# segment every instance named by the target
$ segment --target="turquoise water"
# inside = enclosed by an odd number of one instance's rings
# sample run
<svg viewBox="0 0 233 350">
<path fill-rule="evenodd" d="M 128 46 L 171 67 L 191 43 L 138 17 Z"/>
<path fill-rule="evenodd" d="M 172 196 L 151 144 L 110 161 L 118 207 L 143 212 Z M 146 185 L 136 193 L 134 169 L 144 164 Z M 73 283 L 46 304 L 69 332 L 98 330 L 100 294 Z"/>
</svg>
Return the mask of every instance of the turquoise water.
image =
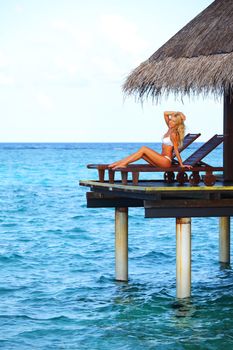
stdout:
<svg viewBox="0 0 233 350">
<path fill-rule="evenodd" d="M 78 185 L 80 179 L 98 178 L 96 172 L 85 168 L 86 163 L 114 161 L 138 148 L 139 144 L 0 144 L 0 202 L 1 206 L 0 225 L 1 240 L 0 247 L 0 348 L 5 350 L 18 349 L 211 349 L 233 349 L 233 273 L 231 267 L 224 269 L 218 264 L 218 218 L 194 218 L 192 228 L 192 298 L 182 302 L 175 300 L 175 219 L 144 219 L 144 211 L 140 208 L 129 209 L 129 271 L 130 279 L 127 284 L 114 281 L 114 209 L 87 209 L 85 197 L 86 189 Z M 208 159 L 213 165 L 220 165 L 222 150 L 220 146 Z M 149 145 L 159 150 L 159 145 Z M 195 144 L 190 151 L 195 149 Z"/>
</svg>

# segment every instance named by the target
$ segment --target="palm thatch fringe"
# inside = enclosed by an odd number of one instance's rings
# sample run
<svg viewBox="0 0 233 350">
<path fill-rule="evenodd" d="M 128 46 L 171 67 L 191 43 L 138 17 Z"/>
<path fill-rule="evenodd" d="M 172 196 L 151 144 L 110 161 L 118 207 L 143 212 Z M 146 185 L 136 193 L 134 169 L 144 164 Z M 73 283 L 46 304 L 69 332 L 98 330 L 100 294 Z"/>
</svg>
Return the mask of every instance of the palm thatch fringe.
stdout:
<svg viewBox="0 0 233 350">
<path fill-rule="evenodd" d="M 226 53 L 224 54 L 218 54 L 188 58 L 184 57 L 178 58 L 168 57 L 158 61 L 148 60 L 140 64 L 127 78 L 123 86 L 123 91 L 127 94 L 133 94 L 142 101 L 146 98 L 150 97 L 157 102 L 158 102 L 163 95 L 168 96 L 171 92 L 176 96 L 193 96 L 197 94 L 201 94 L 205 96 L 212 93 L 217 98 L 230 88 L 233 89 L 233 53 Z"/>
</svg>

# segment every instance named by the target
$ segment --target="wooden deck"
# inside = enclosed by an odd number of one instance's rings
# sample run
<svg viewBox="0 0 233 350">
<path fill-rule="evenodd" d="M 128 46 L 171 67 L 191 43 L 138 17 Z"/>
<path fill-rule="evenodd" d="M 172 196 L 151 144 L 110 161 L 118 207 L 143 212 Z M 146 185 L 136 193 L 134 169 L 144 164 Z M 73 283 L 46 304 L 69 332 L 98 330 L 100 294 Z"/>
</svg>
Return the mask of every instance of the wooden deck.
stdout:
<svg viewBox="0 0 233 350">
<path fill-rule="evenodd" d="M 214 186 L 205 186 L 203 183 L 198 186 L 190 186 L 190 184 L 181 186 L 177 182 L 170 184 L 166 184 L 161 180 L 148 180 L 140 181 L 137 187 L 131 184 L 123 185 L 120 181 L 113 184 L 103 183 L 93 180 L 81 180 L 79 185 L 91 188 L 91 192 L 87 192 L 87 207 L 91 208 L 112 207 L 143 207 L 145 210 L 145 217 L 182 217 L 233 216 L 233 183 L 228 183 L 218 180 Z"/>
<path fill-rule="evenodd" d="M 88 208 L 115 208 L 115 270 L 116 280 L 121 281 L 128 281 L 128 208 L 133 207 L 141 207 L 145 212 L 145 218 L 176 218 L 176 274 L 177 298 L 185 298 L 190 297 L 191 293 L 191 217 L 220 217 L 219 224 L 219 262 L 229 265 L 230 261 L 230 216 L 233 216 L 233 181 L 225 183 L 219 178 L 214 186 L 207 186 L 201 183 L 198 186 L 182 185 L 176 182 L 169 184 L 161 180 L 149 180 L 139 181 L 137 187 L 131 183 L 124 185 L 119 181 L 112 184 L 108 182 L 101 182 L 94 180 L 81 180 L 80 185 L 91 189 L 86 195 Z"/>
</svg>

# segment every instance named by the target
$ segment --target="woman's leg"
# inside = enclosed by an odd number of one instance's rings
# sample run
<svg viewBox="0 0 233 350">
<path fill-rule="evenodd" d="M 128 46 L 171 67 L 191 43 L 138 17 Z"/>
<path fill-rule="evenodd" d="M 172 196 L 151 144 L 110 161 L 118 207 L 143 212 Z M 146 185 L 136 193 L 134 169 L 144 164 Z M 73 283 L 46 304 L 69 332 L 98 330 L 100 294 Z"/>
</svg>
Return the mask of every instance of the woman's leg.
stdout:
<svg viewBox="0 0 233 350">
<path fill-rule="evenodd" d="M 142 158 L 141 155 L 140 148 L 139 151 L 136 152 L 124 158 L 109 165 L 110 168 L 112 168 L 116 166 L 118 166 L 118 164 L 122 164 L 124 163 L 126 165 L 130 163 L 128 162 L 133 162 L 133 161 L 138 160 Z M 132 161 L 132 160 L 130 159 L 134 159 L 134 158 L 136 159 Z"/>
<path fill-rule="evenodd" d="M 163 156 L 157 152 L 145 146 L 142 146 L 138 151 L 127 157 L 117 162 L 110 164 L 109 167 L 113 169 L 120 167 L 124 167 L 131 163 L 140 159 L 144 159 L 145 160 L 152 165 L 157 166 L 164 167 L 168 167 L 171 165 L 171 161 Z"/>
</svg>

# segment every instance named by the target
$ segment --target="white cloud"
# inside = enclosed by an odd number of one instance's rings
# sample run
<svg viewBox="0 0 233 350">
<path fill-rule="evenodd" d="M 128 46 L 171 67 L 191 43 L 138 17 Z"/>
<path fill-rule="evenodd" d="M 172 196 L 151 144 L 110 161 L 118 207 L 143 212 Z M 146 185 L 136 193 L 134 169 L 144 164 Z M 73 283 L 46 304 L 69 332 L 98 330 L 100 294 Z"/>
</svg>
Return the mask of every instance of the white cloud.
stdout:
<svg viewBox="0 0 233 350">
<path fill-rule="evenodd" d="M 100 27 L 105 36 L 113 43 L 123 50 L 127 53 L 134 55 L 144 50 L 148 45 L 147 41 L 141 37 L 135 25 L 121 16 L 117 15 L 103 15 L 100 20 Z"/>
<path fill-rule="evenodd" d="M 15 7 L 16 12 L 21 13 L 24 11 L 24 8 L 22 4 L 16 4 Z"/>
<path fill-rule="evenodd" d="M 112 57 L 108 57 L 94 56 L 91 60 L 91 64 L 93 68 L 93 72 L 99 72 L 100 75 L 106 77 L 110 79 L 119 79 L 119 78 L 122 74 L 122 69 L 116 63 Z"/>
<path fill-rule="evenodd" d="M 0 85 L 9 86 L 11 86 L 15 84 L 15 80 L 14 77 L 11 76 L 3 72 L 0 72 Z"/>
<path fill-rule="evenodd" d="M 57 20 L 53 20 L 51 23 L 52 28 L 59 30 L 67 30 L 67 26 L 68 26 L 66 21 L 62 19 L 55 19 Z"/>
<path fill-rule="evenodd" d="M 135 25 L 121 16 L 111 14 L 98 16 L 88 27 L 84 21 L 74 22 L 70 22 L 63 18 L 51 20 L 31 38 L 33 45 L 29 46 L 25 48 L 21 58 L 21 75 L 19 80 L 38 81 L 41 83 L 46 82 L 63 85 L 76 83 L 84 86 L 88 83 L 92 83 L 96 78 L 106 82 L 120 80 L 133 65 L 136 60 L 140 64 L 142 54 L 148 43 L 143 39 Z M 23 54 L 26 58 L 23 62 Z"/>
<path fill-rule="evenodd" d="M 76 24 L 73 24 L 69 23 L 63 19 L 58 19 L 60 20 L 54 20 L 51 22 L 51 26 L 53 29 L 62 33 L 69 36 L 72 40 L 74 40 L 75 44 L 82 49 L 88 49 L 91 47 L 92 43 L 92 38 L 93 34 L 89 31 L 85 30 Z"/>
<path fill-rule="evenodd" d="M 0 67 L 5 67 L 9 65 L 9 59 L 6 55 L 6 54 L 1 51 L 0 52 Z"/>
<path fill-rule="evenodd" d="M 119 15 L 108 14 L 99 16 L 87 27 L 84 21 L 76 23 L 67 21 L 66 19 L 61 17 L 50 21 L 49 26 L 45 32 L 39 34 L 38 38 L 33 39 L 36 44 L 41 43 L 45 45 L 40 47 L 40 55 L 45 52 L 38 66 L 46 65 L 45 56 L 47 61 L 53 62 L 48 68 L 47 75 L 50 82 L 63 83 L 67 80 L 67 82 L 74 81 L 78 82 L 83 79 L 90 82 L 96 77 L 102 80 L 119 80 L 132 65 L 135 61 L 140 62 L 142 53 L 148 44 L 142 37 L 139 32 L 136 25 Z M 43 74 L 39 76 L 43 77 Z"/>
<path fill-rule="evenodd" d="M 54 105 L 51 97 L 46 94 L 43 92 L 37 92 L 35 96 L 36 99 L 39 105 L 43 107 L 46 111 L 50 111 L 53 110 Z"/>
<path fill-rule="evenodd" d="M 74 62 L 71 62 L 69 58 L 64 57 L 60 56 L 56 56 L 54 60 L 55 66 L 60 70 L 62 70 L 66 72 L 71 75 L 76 74 L 78 70 L 78 64 Z"/>
</svg>

